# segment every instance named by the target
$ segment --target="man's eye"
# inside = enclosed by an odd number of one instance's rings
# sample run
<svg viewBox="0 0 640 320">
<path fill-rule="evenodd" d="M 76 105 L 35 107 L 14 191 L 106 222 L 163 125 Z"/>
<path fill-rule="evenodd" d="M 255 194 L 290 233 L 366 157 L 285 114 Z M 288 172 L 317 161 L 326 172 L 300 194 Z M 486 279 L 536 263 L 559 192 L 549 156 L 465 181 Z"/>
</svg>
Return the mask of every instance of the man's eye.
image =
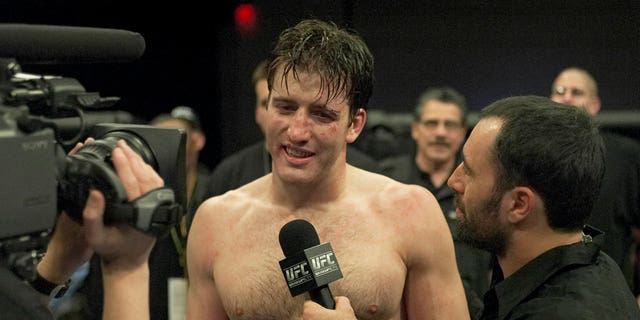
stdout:
<svg viewBox="0 0 640 320">
<path fill-rule="evenodd" d="M 295 111 L 295 107 L 288 105 L 278 105 L 280 106 L 276 106 L 276 107 L 280 112 L 285 113 L 290 113 Z"/>
<path fill-rule="evenodd" d="M 333 112 L 326 110 L 319 110 L 312 113 L 313 116 L 323 121 L 327 122 L 335 120 L 337 117 L 337 115 Z"/>
<path fill-rule="evenodd" d="M 422 125 L 427 128 L 434 128 L 438 126 L 438 122 L 433 120 L 425 120 L 420 122 L 421 124 Z"/>
</svg>

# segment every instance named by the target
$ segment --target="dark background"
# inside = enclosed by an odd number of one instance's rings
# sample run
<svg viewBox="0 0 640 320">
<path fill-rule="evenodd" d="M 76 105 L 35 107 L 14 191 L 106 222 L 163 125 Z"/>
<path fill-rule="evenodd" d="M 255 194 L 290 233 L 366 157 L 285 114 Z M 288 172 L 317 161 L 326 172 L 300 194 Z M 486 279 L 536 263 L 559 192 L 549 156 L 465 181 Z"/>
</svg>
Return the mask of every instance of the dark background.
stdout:
<svg viewBox="0 0 640 320">
<path fill-rule="evenodd" d="M 200 113 L 208 139 L 202 161 L 212 167 L 223 157 L 259 139 L 260 133 L 253 119 L 253 92 L 251 74 L 256 63 L 267 56 L 273 42 L 280 31 L 304 18 L 313 17 L 332 20 L 338 24 L 355 28 L 368 43 L 376 59 L 376 82 L 370 108 L 398 112 L 410 111 L 421 90 L 432 85 L 450 85 L 466 95 L 471 109 L 476 111 L 498 98 L 519 94 L 548 95 L 551 82 L 559 71 L 568 66 L 580 66 L 590 71 L 598 81 L 604 110 L 640 110 L 640 5 L 632 1 L 452 1 L 423 1 L 299 0 L 253 1 L 257 16 L 255 28 L 245 32 L 235 27 L 234 12 L 241 1 L 228 1 L 222 4 L 185 0 L 165 4 L 130 1 L 38 1 L 32 0 L 0 1 L 0 22 L 49 24 L 124 29 L 142 33 L 146 42 L 146 52 L 140 60 L 131 63 L 49 66 L 22 66 L 27 73 L 43 72 L 77 78 L 88 91 L 99 91 L 104 96 L 120 96 L 123 100 L 116 106 L 146 120 L 179 104 L 192 106 Z"/>
</svg>

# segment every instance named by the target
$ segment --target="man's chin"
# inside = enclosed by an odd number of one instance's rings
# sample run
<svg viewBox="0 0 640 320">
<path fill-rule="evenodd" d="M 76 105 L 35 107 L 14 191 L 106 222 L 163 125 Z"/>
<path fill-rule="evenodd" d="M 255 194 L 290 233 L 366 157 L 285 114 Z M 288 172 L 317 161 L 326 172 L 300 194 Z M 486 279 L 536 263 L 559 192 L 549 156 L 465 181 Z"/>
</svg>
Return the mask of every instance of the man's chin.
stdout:
<svg viewBox="0 0 640 320">
<path fill-rule="evenodd" d="M 432 153 L 430 157 L 431 161 L 434 163 L 438 164 L 445 163 L 451 160 L 451 155 L 448 153 Z"/>
</svg>

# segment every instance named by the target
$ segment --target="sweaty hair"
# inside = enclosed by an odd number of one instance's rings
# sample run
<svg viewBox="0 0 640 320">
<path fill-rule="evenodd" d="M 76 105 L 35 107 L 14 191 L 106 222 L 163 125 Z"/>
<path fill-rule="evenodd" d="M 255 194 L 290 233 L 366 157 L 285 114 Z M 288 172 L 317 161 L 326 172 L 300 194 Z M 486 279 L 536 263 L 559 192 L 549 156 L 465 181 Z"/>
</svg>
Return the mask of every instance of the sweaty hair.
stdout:
<svg viewBox="0 0 640 320">
<path fill-rule="evenodd" d="M 281 67 L 283 72 L 281 80 L 287 88 L 287 76 L 291 73 L 294 79 L 298 79 L 300 73 L 317 73 L 321 79 L 321 90 L 327 90 L 329 100 L 339 97 L 343 94 L 348 100 L 350 114 L 349 118 L 351 123 L 359 108 L 366 108 L 372 92 L 374 78 L 373 73 L 374 59 L 366 44 L 355 31 L 340 28 L 334 23 L 311 19 L 302 21 L 293 27 L 286 29 L 281 33 L 275 46 L 272 51 L 271 61 L 268 68 L 268 84 L 270 91 L 273 86 L 276 70 Z"/>
<path fill-rule="evenodd" d="M 414 121 L 419 122 L 421 118 L 425 105 L 428 101 L 435 100 L 445 103 L 450 103 L 456 105 L 459 109 L 461 116 L 461 124 L 466 126 L 467 111 L 466 100 L 464 96 L 454 89 L 449 87 L 431 87 L 422 92 L 418 99 L 414 112 Z"/>
<path fill-rule="evenodd" d="M 604 145 L 598 130 L 591 117 L 581 109 L 553 102 L 547 98 L 534 96 L 509 97 L 495 102 L 481 111 L 481 118 L 496 117 L 503 120 L 502 128 L 496 138 L 492 155 L 496 167 L 497 181 L 496 191 L 502 192 L 517 186 L 531 187 L 543 200 L 549 224 L 553 229 L 563 231 L 576 231 L 582 229 L 591 212 L 595 200 L 599 192 L 604 170 Z"/>
</svg>

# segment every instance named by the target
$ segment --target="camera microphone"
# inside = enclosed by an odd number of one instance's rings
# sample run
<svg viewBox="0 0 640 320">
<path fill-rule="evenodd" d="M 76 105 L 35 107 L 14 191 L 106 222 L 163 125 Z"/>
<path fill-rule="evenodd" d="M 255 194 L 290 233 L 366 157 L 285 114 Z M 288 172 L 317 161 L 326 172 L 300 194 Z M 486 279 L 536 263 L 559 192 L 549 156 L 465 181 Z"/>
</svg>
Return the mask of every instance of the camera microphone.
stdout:
<svg viewBox="0 0 640 320">
<path fill-rule="evenodd" d="M 133 61 L 141 57 L 145 50 L 145 40 L 139 33 L 124 30 L 114 29 L 82 27 L 22 24 L 0 24 L 0 57 L 9 58 L 14 58 L 20 63 L 30 64 L 87 63 L 114 62 L 126 62 Z"/>
<path fill-rule="evenodd" d="M 297 219 L 289 222 L 282 227 L 279 234 L 279 241 L 286 259 L 280 260 L 280 266 L 292 297 L 307 292 L 313 301 L 329 309 L 335 309 L 335 301 L 327 284 L 343 277 L 331 246 L 329 243 L 320 244 L 318 235 L 312 224 L 302 219 Z"/>
</svg>

